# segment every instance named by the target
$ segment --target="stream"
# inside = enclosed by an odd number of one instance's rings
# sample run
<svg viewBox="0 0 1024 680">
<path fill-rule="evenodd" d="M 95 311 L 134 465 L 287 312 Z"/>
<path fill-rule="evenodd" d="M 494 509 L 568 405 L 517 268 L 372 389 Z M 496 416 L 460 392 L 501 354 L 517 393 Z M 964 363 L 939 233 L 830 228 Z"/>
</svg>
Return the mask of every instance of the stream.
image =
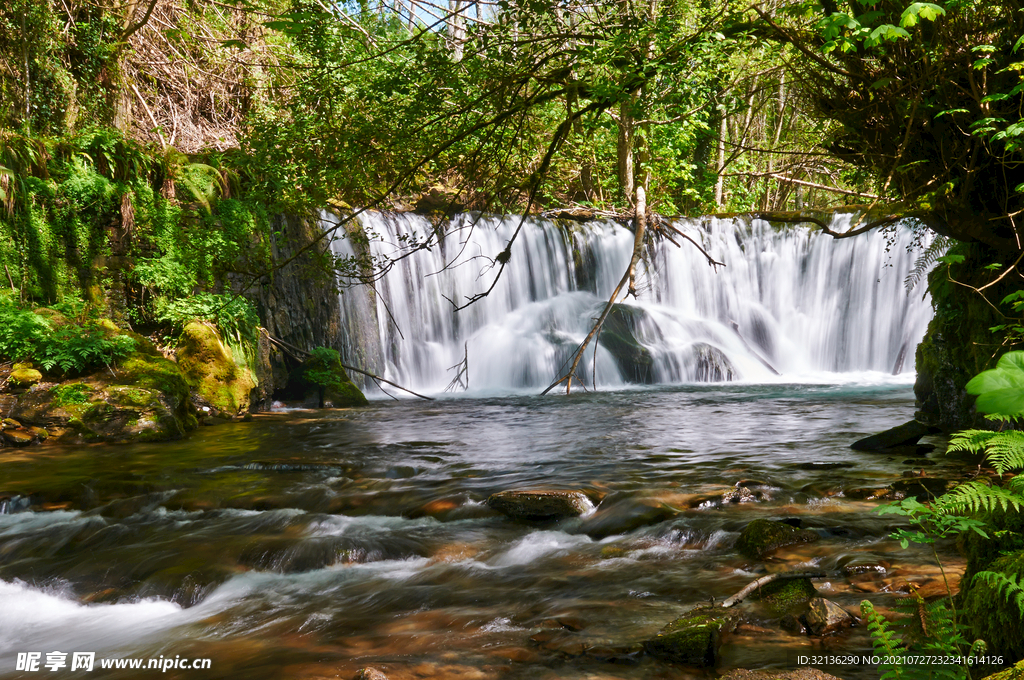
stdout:
<svg viewBox="0 0 1024 680">
<path fill-rule="evenodd" d="M 42 448 L 3 453 L 0 464 L 0 678 L 37 677 L 41 674 L 14 671 L 17 652 L 92 651 L 99 658 L 209 658 L 210 670 L 106 671 L 111 677 L 348 678 L 365 665 L 384 670 L 392 680 L 420 678 L 686 678 L 715 676 L 640 655 L 637 645 L 692 605 L 724 599 L 767 570 L 813 568 L 829 575 L 816 583 L 819 592 L 854 612 L 865 597 L 884 611 L 907 580 L 934 591 L 942 580 L 929 554 L 914 546 L 905 550 L 888 537 L 895 520 L 871 512 L 878 502 L 864 498 L 914 469 L 939 477 L 959 474 L 966 464 L 936 450 L 881 454 L 852 451 L 850 442 L 902 422 L 913 412 L 912 375 L 853 371 L 814 383 L 713 384 L 641 387 L 558 396 L 488 396 L 372 402 L 367 408 L 331 411 L 289 411 L 258 415 L 254 421 L 201 428 L 182 442 Z M 794 668 L 798 654 L 871 652 L 863 626 L 823 640 L 785 632 L 746 603 L 747 623 L 726 641 L 717 673 L 733 668 Z M 531 525 L 512 522 L 483 503 L 491 493 L 516 488 L 582 488 L 596 504 L 596 511 L 581 518 Z M 821 540 L 780 551 L 764 565 L 738 555 L 733 545 L 744 524 L 758 517 L 799 520 Z M 878 677 L 874 667 L 822 667 L 848 679 Z M 722 504 L 722 495 L 742 481 L 757 501 Z M 961 568 L 952 546 L 939 546 L 950 569 Z M 67 668 L 44 677 L 91 677 Z"/>
</svg>

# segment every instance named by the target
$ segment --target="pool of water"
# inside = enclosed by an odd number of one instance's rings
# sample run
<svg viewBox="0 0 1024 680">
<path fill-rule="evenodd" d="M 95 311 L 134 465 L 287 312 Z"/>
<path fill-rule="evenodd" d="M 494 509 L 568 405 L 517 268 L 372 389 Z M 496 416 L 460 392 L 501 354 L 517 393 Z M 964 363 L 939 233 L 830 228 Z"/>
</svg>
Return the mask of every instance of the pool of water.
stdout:
<svg viewBox="0 0 1024 680">
<path fill-rule="evenodd" d="M 808 568 L 827 573 L 818 591 L 853 611 L 864 598 L 890 609 L 901 581 L 934 586 L 941 576 L 926 554 L 888 539 L 895 520 L 871 512 L 878 502 L 863 499 L 914 468 L 936 477 L 957 475 L 966 464 L 936 451 L 923 455 L 854 452 L 849 443 L 912 418 L 914 397 L 907 384 L 693 386 L 538 397 L 531 396 L 376 402 L 362 409 L 265 414 L 254 421 L 202 428 L 181 442 L 111 446 L 49 446 L 0 454 L 0 458 L 0 678 L 39 676 L 14 670 L 18 651 L 95 651 L 98 657 L 209 658 L 212 666 L 201 677 L 349 678 L 364 665 L 380 668 L 391 678 L 679 678 L 714 675 L 644 657 L 636 646 L 690 606 L 731 595 L 767 570 Z M 754 605 L 745 609 L 748 624 L 724 644 L 718 673 L 732 668 L 795 667 L 798 654 L 871 651 L 863 627 L 823 641 L 784 632 Z M 597 509 L 583 518 L 529 525 L 512 522 L 483 503 L 494 492 L 524 488 L 584 489 Z M 759 563 L 743 557 L 733 547 L 739 530 L 756 518 L 797 518 L 822 538 Z M 721 504 L 722 495 L 740 483 L 753 491 L 756 502 Z M 845 678 L 878 677 L 873 667 L 831 668 Z M 153 671 L 117 670 L 117 678 L 153 677 Z M 953 572 L 959 565 L 951 546 L 940 547 Z M 868 575 L 849 576 L 850 563 L 866 565 Z M 198 672 L 171 670 L 164 677 L 195 677 Z"/>
</svg>

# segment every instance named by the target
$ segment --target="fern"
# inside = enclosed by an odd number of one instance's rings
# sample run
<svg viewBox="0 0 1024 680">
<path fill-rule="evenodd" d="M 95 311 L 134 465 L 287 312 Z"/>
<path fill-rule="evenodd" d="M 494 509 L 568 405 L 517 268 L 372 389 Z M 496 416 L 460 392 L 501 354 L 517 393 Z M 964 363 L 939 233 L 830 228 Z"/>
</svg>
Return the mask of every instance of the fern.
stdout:
<svg viewBox="0 0 1024 680">
<path fill-rule="evenodd" d="M 949 248 L 952 244 L 953 240 L 944 236 L 937 236 L 924 251 L 915 261 L 913 270 L 909 273 L 905 279 L 904 284 L 908 295 L 913 292 L 920 281 L 927 273 L 935 263 Z"/>
<path fill-rule="evenodd" d="M 897 663 L 889 665 L 880 665 L 879 670 L 884 671 L 881 676 L 881 680 L 899 680 L 904 677 L 904 668 L 902 661 L 904 654 L 901 641 L 889 622 L 880 614 L 876 611 L 870 601 L 865 600 L 861 602 L 861 609 L 871 635 L 873 649 L 876 656 L 887 658 L 896 659 Z"/>
<path fill-rule="evenodd" d="M 998 594 L 1005 597 L 1008 601 L 1016 606 L 1020 616 L 1024 620 L 1024 575 L 1015 575 L 989 571 L 981 571 L 974 576 L 975 581 L 981 581 L 996 589 Z"/>
<path fill-rule="evenodd" d="M 991 512 L 998 508 L 1005 511 L 1011 507 L 1019 511 L 1024 498 L 1012 488 L 992 486 L 980 481 L 971 481 L 959 485 L 945 494 L 936 501 L 935 506 L 936 511 L 961 514 L 970 513 Z"/>
</svg>

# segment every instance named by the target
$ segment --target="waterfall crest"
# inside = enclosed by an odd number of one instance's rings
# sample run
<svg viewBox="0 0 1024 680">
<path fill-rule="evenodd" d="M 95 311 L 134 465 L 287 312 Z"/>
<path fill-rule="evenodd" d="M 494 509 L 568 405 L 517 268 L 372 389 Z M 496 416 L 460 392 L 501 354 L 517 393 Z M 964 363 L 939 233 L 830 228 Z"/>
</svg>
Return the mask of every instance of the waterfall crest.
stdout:
<svg viewBox="0 0 1024 680">
<path fill-rule="evenodd" d="M 911 229 L 901 227 L 894 233 L 875 232 L 839 241 L 805 227 L 776 228 L 761 220 L 705 218 L 679 220 L 676 225 L 727 266 L 714 270 L 692 244 L 659 243 L 650 254 L 651 266 L 638 271 L 638 299 L 620 301 L 581 364 L 580 379 L 602 388 L 634 383 L 820 381 L 834 374 L 913 372 L 913 354 L 931 316 L 930 302 L 918 291 L 908 296 L 903 283 L 914 264 Z M 456 374 L 451 368 L 467 358 L 469 389 L 476 394 L 541 390 L 561 375 L 572 352 L 587 334 L 629 262 L 634 237 L 628 229 L 608 221 L 565 224 L 532 217 L 523 224 L 503 273 L 488 296 L 457 312 L 453 307 L 489 288 L 500 266 L 494 260 L 519 226 L 520 217 L 460 215 L 445 225 L 439 244 L 432 223 L 421 215 L 369 212 L 357 218 L 366 239 L 336 238 L 331 247 L 341 258 L 366 247 L 375 259 L 406 253 L 372 288 L 341 279 L 345 358 L 382 376 L 416 390 L 441 392 Z M 831 228 L 840 232 L 849 226 L 850 214 L 836 214 Z M 430 241 L 434 246 L 410 253 L 410 245 Z M 325 213 L 324 221 L 336 224 L 337 219 Z"/>
</svg>

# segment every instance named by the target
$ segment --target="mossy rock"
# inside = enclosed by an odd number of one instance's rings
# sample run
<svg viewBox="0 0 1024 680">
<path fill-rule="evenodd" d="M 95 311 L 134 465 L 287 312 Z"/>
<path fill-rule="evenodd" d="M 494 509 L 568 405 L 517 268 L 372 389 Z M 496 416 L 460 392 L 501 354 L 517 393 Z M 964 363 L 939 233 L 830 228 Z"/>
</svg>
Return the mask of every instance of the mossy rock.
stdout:
<svg viewBox="0 0 1024 680">
<path fill-rule="evenodd" d="M 755 559 L 763 559 L 779 548 L 799 543 L 815 541 L 819 538 L 817 534 L 811 531 L 798 529 L 786 523 L 763 519 L 756 519 L 751 522 L 743 529 L 736 543 L 737 550 L 745 556 Z"/>
<path fill-rule="evenodd" d="M 779 617 L 805 609 L 808 603 L 819 595 L 811 581 L 806 579 L 787 579 L 772 581 L 755 591 L 755 596 L 759 598 L 763 609 L 770 617 Z"/>
<path fill-rule="evenodd" d="M 206 404 L 220 412 L 232 415 L 249 410 L 250 396 L 257 384 L 254 374 L 247 366 L 239 365 L 228 348 L 223 344 L 216 330 L 204 323 L 193 322 L 186 325 L 179 339 L 177 354 L 178 365 L 197 404 Z"/>
<path fill-rule="evenodd" d="M 731 610 L 718 607 L 702 607 L 690 611 L 666 626 L 655 637 L 645 641 L 643 645 L 648 654 L 658 658 L 699 667 L 711 667 L 715 665 L 723 634 L 729 632 L 735 624 L 737 614 Z"/>
<path fill-rule="evenodd" d="M 1000 592 L 998 586 L 979 579 L 974 575 L 968 580 L 966 576 L 961 581 L 961 599 L 963 616 L 973 635 L 988 642 L 990 654 L 1001 655 L 1017 660 L 1024 658 L 1024 613 L 1019 609 L 1015 600 Z M 998 558 L 986 566 L 985 571 L 999 572 L 1018 579 L 1024 579 L 1024 550 Z"/>
<path fill-rule="evenodd" d="M 9 385 L 16 388 L 26 388 L 41 382 L 43 376 L 41 372 L 33 368 L 15 368 L 10 374 L 8 380 Z"/>
<path fill-rule="evenodd" d="M 363 393 L 350 379 L 336 351 L 325 348 L 317 348 L 311 357 L 293 371 L 289 377 L 284 398 L 293 399 L 302 399 L 306 406 L 317 408 L 327 407 L 340 408 L 354 407 L 367 405 L 368 401 Z"/>
<path fill-rule="evenodd" d="M 1007 668 L 985 677 L 984 680 L 1024 680 L 1024 661 L 1020 661 L 1013 667 Z"/>
<path fill-rule="evenodd" d="M 29 391 L 20 396 L 14 410 L 16 417 L 24 423 L 65 432 L 60 439 L 81 442 L 112 441 L 155 441 L 178 438 L 196 426 L 192 416 L 187 383 L 175 363 L 162 357 L 136 353 L 126 358 L 112 377 L 105 370 L 90 378 L 55 386 L 49 389 Z"/>
</svg>

